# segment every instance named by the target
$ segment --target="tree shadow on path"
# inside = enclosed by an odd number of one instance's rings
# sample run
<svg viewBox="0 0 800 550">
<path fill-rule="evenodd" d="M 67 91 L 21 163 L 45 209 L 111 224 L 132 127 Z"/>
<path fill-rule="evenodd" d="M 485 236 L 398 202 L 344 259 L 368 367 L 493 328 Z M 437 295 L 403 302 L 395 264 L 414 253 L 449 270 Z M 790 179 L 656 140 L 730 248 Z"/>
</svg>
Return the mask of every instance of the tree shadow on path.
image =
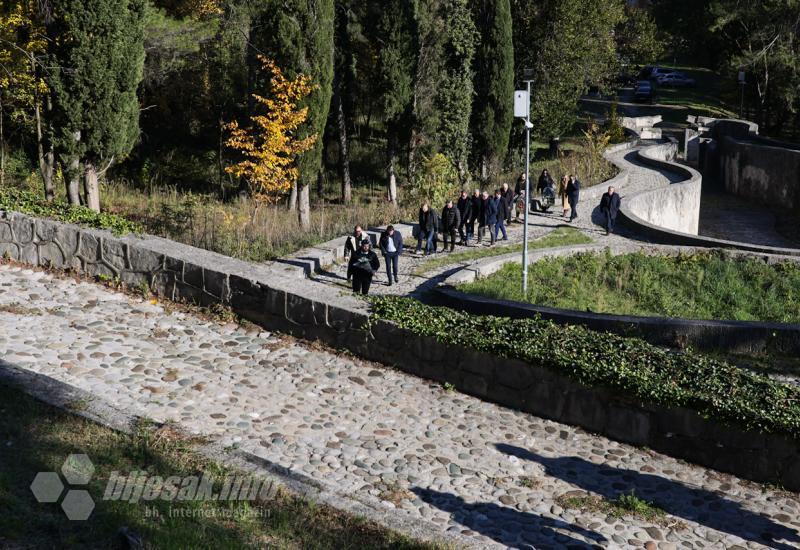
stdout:
<svg viewBox="0 0 800 550">
<path fill-rule="evenodd" d="M 641 473 L 637 471 L 595 464 L 579 457 L 569 457 L 547 458 L 522 448 L 506 444 L 499 443 L 494 446 L 503 453 L 540 464 L 549 476 L 553 476 L 610 500 L 635 490 L 636 495 L 651 502 L 671 515 L 704 525 L 709 528 L 777 549 L 790 549 L 800 547 L 800 536 L 797 531 L 758 514 L 745 509 L 739 504 L 708 490 L 689 487 L 681 483 L 657 475 Z"/>
<path fill-rule="evenodd" d="M 416 487 L 411 489 L 421 500 L 450 514 L 453 520 L 472 530 L 511 548 L 529 548 L 533 546 L 538 549 L 557 548 L 599 548 L 606 538 L 596 532 L 559 520 L 522 512 L 493 503 L 466 503 L 461 497 L 429 489 Z"/>
</svg>

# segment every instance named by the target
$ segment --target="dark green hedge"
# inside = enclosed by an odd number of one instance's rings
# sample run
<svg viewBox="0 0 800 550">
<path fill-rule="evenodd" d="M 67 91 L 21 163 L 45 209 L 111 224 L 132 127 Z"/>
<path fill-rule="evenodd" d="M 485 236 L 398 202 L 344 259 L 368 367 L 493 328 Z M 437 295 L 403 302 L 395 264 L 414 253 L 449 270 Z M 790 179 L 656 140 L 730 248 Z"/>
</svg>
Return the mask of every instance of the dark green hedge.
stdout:
<svg viewBox="0 0 800 550">
<path fill-rule="evenodd" d="M 103 212 L 97 213 L 88 208 L 81 206 L 72 206 L 61 201 L 48 202 L 38 195 L 30 191 L 12 187 L 0 188 L 0 210 L 10 211 L 72 223 L 92 228 L 110 230 L 113 234 L 118 235 L 143 232 L 141 226 L 119 215 Z"/>
<path fill-rule="evenodd" d="M 376 297 L 371 299 L 373 314 L 421 335 L 432 336 L 444 343 L 467 347 L 505 357 L 514 358 L 562 373 L 585 385 L 612 388 L 645 404 L 687 407 L 707 417 L 764 432 L 782 433 L 800 439 L 800 389 L 696 353 L 675 353 L 652 345 L 642 340 L 593 331 L 580 326 L 562 326 L 549 321 L 529 319 L 519 320 L 487 316 L 475 316 L 449 309 L 426 306 L 412 299 L 395 297 Z"/>
</svg>

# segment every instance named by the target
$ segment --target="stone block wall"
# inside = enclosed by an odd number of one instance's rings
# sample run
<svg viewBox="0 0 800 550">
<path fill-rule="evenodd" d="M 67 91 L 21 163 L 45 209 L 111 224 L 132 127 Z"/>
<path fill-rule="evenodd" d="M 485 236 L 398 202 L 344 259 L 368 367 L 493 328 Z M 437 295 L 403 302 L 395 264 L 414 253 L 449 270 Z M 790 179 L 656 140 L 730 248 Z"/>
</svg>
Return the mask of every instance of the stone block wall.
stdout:
<svg viewBox="0 0 800 550">
<path fill-rule="evenodd" d="M 800 442 L 782 436 L 747 432 L 702 418 L 690 410 L 654 407 L 601 388 L 584 387 L 562 375 L 539 366 L 442 343 L 433 338 L 421 336 L 384 321 L 370 320 L 365 302 L 350 295 L 333 294 L 329 287 L 304 280 L 302 268 L 283 264 L 255 265 L 154 237 L 115 237 L 108 233 L 12 213 L 0 212 L 0 251 L 8 257 L 34 266 L 73 268 L 94 276 L 118 277 L 134 286 L 148 284 L 155 292 L 166 298 L 204 304 L 220 303 L 230 306 L 238 315 L 264 327 L 311 340 L 319 340 L 338 349 L 346 349 L 365 358 L 393 366 L 414 375 L 440 382 L 449 382 L 465 393 L 522 411 L 582 427 L 636 445 L 641 445 L 752 480 L 779 483 L 791 490 L 800 490 Z"/>
</svg>

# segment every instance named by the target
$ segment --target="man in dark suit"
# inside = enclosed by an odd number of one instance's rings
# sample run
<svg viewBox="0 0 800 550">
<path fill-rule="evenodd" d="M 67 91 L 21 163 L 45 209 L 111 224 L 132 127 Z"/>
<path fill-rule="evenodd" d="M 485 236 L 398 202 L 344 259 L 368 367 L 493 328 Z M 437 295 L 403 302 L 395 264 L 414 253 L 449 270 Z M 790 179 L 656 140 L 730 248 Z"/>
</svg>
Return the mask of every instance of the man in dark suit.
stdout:
<svg viewBox="0 0 800 550">
<path fill-rule="evenodd" d="M 605 220 L 606 235 L 610 234 L 613 230 L 620 206 L 621 202 L 620 196 L 616 192 L 614 186 L 609 186 L 608 191 L 601 197 L 600 208 Z"/>
</svg>

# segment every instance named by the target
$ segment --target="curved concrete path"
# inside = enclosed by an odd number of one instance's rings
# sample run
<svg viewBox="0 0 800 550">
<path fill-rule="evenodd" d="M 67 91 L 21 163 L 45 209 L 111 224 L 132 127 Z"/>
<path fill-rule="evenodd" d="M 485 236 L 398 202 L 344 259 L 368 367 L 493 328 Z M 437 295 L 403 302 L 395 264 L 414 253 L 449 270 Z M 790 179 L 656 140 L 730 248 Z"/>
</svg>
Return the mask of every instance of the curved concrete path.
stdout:
<svg viewBox="0 0 800 550">
<path fill-rule="evenodd" d="M 130 411 L 158 421 L 173 421 L 189 432 L 205 435 L 312 478 L 340 493 L 385 509 L 441 532 L 469 536 L 476 547 L 551 548 L 792 548 L 800 545 L 800 500 L 798 496 L 744 481 L 651 452 L 445 390 L 422 379 L 261 333 L 209 322 L 90 284 L 0 265 L 0 358 L 17 366 L 77 386 Z M 595 499 L 613 499 L 630 492 L 663 508 L 665 515 L 649 520 L 613 514 Z M 588 495 L 594 504 L 581 508 Z"/>
</svg>

